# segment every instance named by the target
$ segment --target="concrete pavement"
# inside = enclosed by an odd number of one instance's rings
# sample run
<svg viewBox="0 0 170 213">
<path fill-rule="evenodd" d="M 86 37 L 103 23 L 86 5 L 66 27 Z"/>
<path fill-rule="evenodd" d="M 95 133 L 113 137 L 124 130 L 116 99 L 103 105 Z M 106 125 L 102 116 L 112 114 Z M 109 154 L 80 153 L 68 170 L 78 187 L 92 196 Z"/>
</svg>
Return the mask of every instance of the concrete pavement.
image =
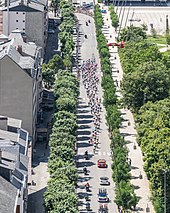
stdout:
<svg viewBox="0 0 170 213">
<path fill-rule="evenodd" d="M 130 110 L 125 109 L 121 109 L 122 116 L 123 120 L 122 125 L 120 129 L 120 132 L 124 137 L 127 142 L 128 156 L 131 160 L 131 175 L 132 177 L 131 182 L 134 186 L 135 192 L 136 194 L 140 199 L 135 212 L 140 213 L 150 212 L 153 213 L 155 212 L 152 204 L 150 200 L 151 193 L 150 192 L 149 185 L 146 174 L 144 171 L 143 166 L 143 158 L 141 150 L 136 141 L 137 132 L 136 132 L 134 120 L 133 115 L 130 111 Z M 118 97 L 121 97 L 120 90 L 120 82 L 122 81 L 123 75 L 123 71 L 121 67 L 119 56 L 117 51 L 117 47 L 109 47 L 110 52 L 111 56 L 111 62 L 114 68 L 113 69 L 113 78 L 115 82 L 115 79 L 118 83 L 118 87 L 116 88 L 116 92 Z M 107 10 L 107 14 L 103 15 L 105 25 L 108 30 L 104 30 L 103 32 L 110 43 L 115 41 L 115 33 L 114 29 L 111 25 L 111 21 L 109 12 L 107 7 L 104 8 Z M 142 176 L 142 178 L 139 177 L 140 173 Z M 112 38 L 110 38 L 110 35 L 112 35 Z M 116 70 L 120 70 L 117 73 Z M 134 148 L 134 144 L 136 148 L 135 150 Z M 110 26 L 110 28 L 107 27 Z M 115 58 L 116 55 L 116 60 Z"/>
<path fill-rule="evenodd" d="M 93 146 L 89 145 L 88 140 L 90 137 L 92 132 L 93 126 L 92 118 L 88 104 L 88 100 L 86 94 L 86 92 L 82 83 L 82 79 L 80 79 L 80 92 L 79 103 L 77 112 L 79 128 L 78 126 L 78 143 L 77 141 L 78 151 L 77 155 L 78 157 L 78 166 L 79 176 L 78 187 L 77 191 L 80 198 L 79 212 L 87 212 L 85 208 L 86 202 L 84 198 L 86 192 L 84 187 L 88 180 L 91 187 L 90 188 L 91 191 L 89 192 L 91 201 L 90 201 L 92 212 L 97 213 L 99 208 L 98 197 L 98 192 L 99 188 L 106 188 L 108 193 L 108 197 L 110 198 L 110 202 L 108 204 L 109 212 L 113 213 L 117 213 L 117 207 L 114 201 L 115 196 L 114 191 L 114 184 L 112 178 L 112 172 L 111 165 L 112 161 L 111 158 L 110 141 L 108 135 L 108 130 L 106 124 L 105 115 L 106 113 L 103 107 L 101 115 L 102 119 L 101 128 L 99 138 L 99 147 L 95 153 L 93 153 Z M 103 95 L 101 85 L 101 76 L 99 56 L 98 54 L 97 47 L 95 31 L 94 20 L 90 17 L 86 15 L 82 14 L 76 14 L 80 22 L 80 29 L 81 35 L 80 40 L 81 46 L 80 50 L 81 54 L 81 62 L 88 59 L 92 58 L 92 54 L 94 56 L 98 65 L 98 71 L 97 73 L 100 80 L 98 97 L 102 98 Z M 110 186 L 101 187 L 100 185 L 99 178 L 103 176 L 108 176 L 111 183 Z M 109 168 L 97 168 L 97 160 L 102 158 L 106 159 Z M 90 160 L 84 160 L 84 154 L 87 149 L 90 154 Z M 85 176 L 83 172 L 83 167 L 86 166 L 90 174 Z M 85 22 L 90 19 L 91 23 L 87 26 L 86 26 Z M 86 33 L 88 39 L 83 38 Z"/>
<path fill-rule="evenodd" d="M 130 26 L 131 24 L 138 27 L 144 24 L 147 26 L 148 30 L 147 29 L 147 34 L 152 34 L 151 31 L 152 26 L 156 31 L 158 35 L 162 35 L 165 34 L 166 30 L 166 16 L 170 17 L 170 11 L 169 7 L 130 7 L 130 9 L 129 11 L 129 7 L 122 7 L 118 7 L 117 13 L 120 18 L 121 16 L 120 21 L 122 19 L 122 29 L 126 26 Z M 123 13 L 124 12 L 123 20 L 122 17 Z M 126 25 L 126 21 L 127 19 L 127 23 Z"/>
</svg>

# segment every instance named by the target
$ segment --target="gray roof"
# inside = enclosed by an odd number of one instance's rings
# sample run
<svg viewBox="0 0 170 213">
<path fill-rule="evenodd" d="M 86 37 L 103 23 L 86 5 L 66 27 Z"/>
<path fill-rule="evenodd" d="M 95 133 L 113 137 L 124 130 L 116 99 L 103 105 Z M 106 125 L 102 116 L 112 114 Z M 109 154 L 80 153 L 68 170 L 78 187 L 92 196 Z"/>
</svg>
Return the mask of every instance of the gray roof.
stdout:
<svg viewBox="0 0 170 213">
<path fill-rule="evenodd" d="M 20 57 L 20 61 L 18 62 L 19 66 L 23 68 L 24 69 L 33 69 L 34 67 L 34 59 L 33 59 L 30 57 Z"/>
<path fill-rule="evenodd" d="M 16 127 L 17 128 L 21 128 L 22 121 L 18 119 L 8 117 L 8 126 Z M 6 116 L 5 115 L 5 117 L 6 117 Z"/>
<path fill-rule="evenodd" d="M 7 141 L 7 139 L 11 141 L 17 142 L 18 140 L 18 134 L 13 132 L 2 130 L 0 128 L 0 138 L 2 139 L 6 139 Z M 0 140 L 0 147 L 3 141 Z"/>
<path fill-rule="evenodd" d="M 46 0 L 30 0 L 28 4 L 26 3 L 29 1 L 25 0 L 15 0 L 10 2 L 9 11 L 31 12 L 44 11 L 44 6 L 47 6 L 48 1 Z M 6 11 L 7 9 L 7 7 L 3 7 L 3 11 Z M 23 3 L 20 2 L 22 1 Z"/>
<path fill-rule="evenodd" d="M 22 34 L 22 32 L 18 30 L 14 30 L 9 36 L 9 39 L 11 40 L 0 42 L 0 59 L 7 55 L 14 61 L 23 69 L 25 70 L 34 68 L 35 66 L 35 59 L 33 58 L 37 58 L 37 54 L 41 49 L 41 47 L 39 47 L 33 42 L 24 42 Z M 22 49 L 22 53 L 20 53 L 17 49 L 20 47 Z M 30 76 L 30 73 L 26 73 L 29 74 Z"/>
<path fill-rule="evenodd" d="M 7 181 L 3 178 L 0 175 L 0 212 L 3 213 L 12 213 L 14 211 L 16 199 L 17 194 L 17 190 L 11 183 Z"/>
</svg>

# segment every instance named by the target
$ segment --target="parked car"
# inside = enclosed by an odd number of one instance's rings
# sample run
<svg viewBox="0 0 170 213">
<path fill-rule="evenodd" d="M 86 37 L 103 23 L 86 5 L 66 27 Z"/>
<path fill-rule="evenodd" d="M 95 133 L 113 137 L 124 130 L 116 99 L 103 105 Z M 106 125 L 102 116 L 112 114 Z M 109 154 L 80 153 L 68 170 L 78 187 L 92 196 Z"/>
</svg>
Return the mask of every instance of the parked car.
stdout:
<svg viewBox="0 0 170 213">
<path fill-rule="evenodd" d="M 102 13 L 106 14 L 108 12 L 106 10 L 102 9 L 101 12 Z"/>
<path fill-rule="evenodd" d="M 106 160 L 104 159 L 99 159 L 97 162 L 98 169 L 99 168 L 107 168 Z"/>
<path fill-rule="evenodd" d="M 110 185 L 109 178 L 107 177 L 100 177 L 100 185 Z"/>
<path fill-rule="evenodd" d="M 107 194 L 107 190 L 105 189 L 99 189 L 98 200 L 98 202 L 109 202 L 109 199 Z"/>
</svg>

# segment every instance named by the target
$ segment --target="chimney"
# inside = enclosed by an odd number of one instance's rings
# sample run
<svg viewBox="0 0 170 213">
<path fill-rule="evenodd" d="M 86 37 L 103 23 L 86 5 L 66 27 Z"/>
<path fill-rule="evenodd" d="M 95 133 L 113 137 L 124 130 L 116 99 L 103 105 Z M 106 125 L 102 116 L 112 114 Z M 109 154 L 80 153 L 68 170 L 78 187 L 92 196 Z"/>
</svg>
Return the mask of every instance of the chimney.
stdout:
<svg viewBox="0 0 170 213">
<path fill-rule="evenodd" d="M 17 50 L 22 56 L 22 45 L 18 45 Z"/>
<path fill-rule="evenodd" d="M 26 44 L 27 40 L 27 36 L 23 35 L 23 40 Z"/>
<path fill-rule="evenodd" d="M 0 129 L 3 130 L 7 131 L 8 122 L 8 118 L 4 116 L 0 116 Z"/>
</svg>

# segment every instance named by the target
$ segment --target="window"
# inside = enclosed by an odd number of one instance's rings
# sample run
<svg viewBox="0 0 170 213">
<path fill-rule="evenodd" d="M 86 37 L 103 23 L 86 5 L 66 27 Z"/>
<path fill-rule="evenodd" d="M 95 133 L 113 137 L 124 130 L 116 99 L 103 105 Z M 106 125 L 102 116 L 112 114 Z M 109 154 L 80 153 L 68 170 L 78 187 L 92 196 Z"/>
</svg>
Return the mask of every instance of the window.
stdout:
<svg viewBox="0 0 170 213">
<path fill-rule="evenodd" d="M 25 20 L 22 21 L 25 22 Z"/>
<path fill-rule="evenodd" d="M 17 27 L 16 29 L 18 29 Z"/>
<path fill-rule="evenodd" d="M 18 22 L 18 20 L 15 21 Z"/>
<path fill-rule="evenodd" d="M 25 13 L 26 12 L 23 12 L 23 16 Z"/>
<path fill-rule="evenodd" d="M 15 13 L 18 14 L 18 12 Z"/>
<path fill-rule="evenodd" d="M 25 28 L 23 28 L 23 31 L 25 31 Z"/>
</svg>

